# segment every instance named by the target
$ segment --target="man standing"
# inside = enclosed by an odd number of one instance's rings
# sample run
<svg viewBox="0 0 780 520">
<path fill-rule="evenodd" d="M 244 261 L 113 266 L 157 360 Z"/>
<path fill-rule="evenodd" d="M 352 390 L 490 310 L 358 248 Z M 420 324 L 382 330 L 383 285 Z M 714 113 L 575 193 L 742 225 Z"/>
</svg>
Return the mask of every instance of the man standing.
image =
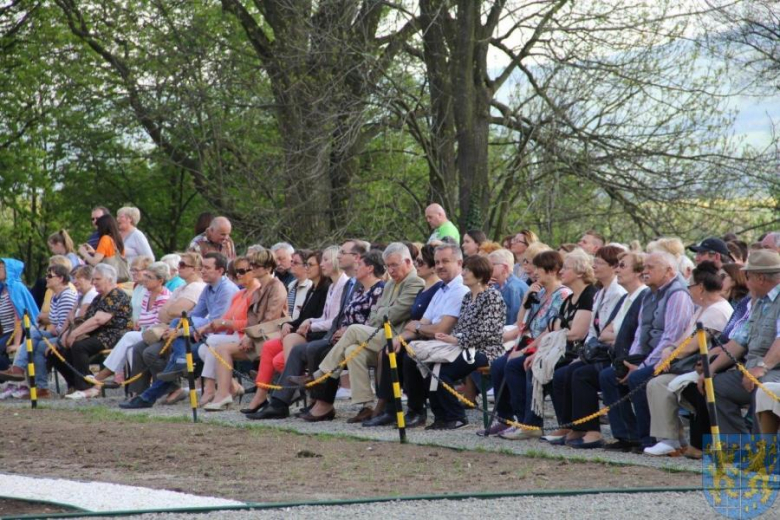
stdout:
<svg viewBox="0 0 780 520">
<path fill-rule="evenodd" d="M 215 252 L 222 254 L 229 260 L 233 260 L 236 256 L 234 243 L 230 237 L 232 226 L 231 222 L 225 217 L 220 216 L 213 219 L 210 225 L 205 232 L 193 238 L 187 249 L 190 251 L 200 253 L 205 259 L 206 253 Z"/>
<path fill-rule="evenodd" d="M 276 261 L 277 267 L 274 274 L 287 288 L 290 284 L 296 278 L 290 270 L 291 268 L 292 256 L 295 251 L 291 244 L 284 242 L 282 242 L 272 245 L 271 250 Z"/>
<path fill-rule="evenodd" d="M 434 230 L 427 242 L 431 243 L 435 241 L 440 241 L 445 237 L 450 237 L 454 240 L 456 244 L 460 244 L 460 235 L 458 229 L 452 222 L 448 220 L 445 210 L 438 204 L 435 203 L 428 206 L 425 211 L 425 217 L 430 227 Z"/>
<path fill-rule="evenodd" d="M 99 206 L 92 209 L 91 216 L 91 224 L 94 230 L 88 238 L 87 242 L 93 249 L 97 249 L 100 238 L 97 229 L 97 220 L 101 217 L 110 213 L 108 209 L 101 206 Z"/>
</svg>

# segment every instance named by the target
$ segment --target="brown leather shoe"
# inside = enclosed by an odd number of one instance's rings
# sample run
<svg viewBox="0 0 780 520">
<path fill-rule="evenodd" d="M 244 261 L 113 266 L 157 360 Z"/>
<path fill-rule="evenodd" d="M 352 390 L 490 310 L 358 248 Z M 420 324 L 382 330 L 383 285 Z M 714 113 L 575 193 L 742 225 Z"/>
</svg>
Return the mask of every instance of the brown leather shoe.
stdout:
<svg viewBox="0 0 780 520">
<path fill-rule="evenodd" d="M 356 423 L 360 423 L 371 418 L 373 413 L 373 407 L 363 406 L 360 410 L 355 416 L 347 420 L 347 423 L 353 424 Z"/>
<path fill-rule="evenodd" d="M 24 381 L 26 377 L 26 372 L 21 368 L 17 366 L 13 366 L 5 371 L 0 371 L 0 381 Z"/>
</svg>

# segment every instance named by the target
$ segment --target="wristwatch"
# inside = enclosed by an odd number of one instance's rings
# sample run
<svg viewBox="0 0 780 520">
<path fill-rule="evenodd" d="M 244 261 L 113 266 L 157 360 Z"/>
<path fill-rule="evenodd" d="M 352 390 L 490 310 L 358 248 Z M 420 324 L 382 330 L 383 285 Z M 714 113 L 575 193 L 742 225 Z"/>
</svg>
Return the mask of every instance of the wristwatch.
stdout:
<svg viewBox="0 0 780 520">
<path fill-rule="evenodd" d="M 220 322 L 220 325 L 223 327 L 227 326 L 226 325 L 226 320 L 222 319 Z"/>
<path fill-rule="evenodd" d="M 420 322 L 417 322 L 416 326 L 415 324 L 415 334 L 419 336 L 420 334 L 420 330 L 422 325 Z"/>
</svg>

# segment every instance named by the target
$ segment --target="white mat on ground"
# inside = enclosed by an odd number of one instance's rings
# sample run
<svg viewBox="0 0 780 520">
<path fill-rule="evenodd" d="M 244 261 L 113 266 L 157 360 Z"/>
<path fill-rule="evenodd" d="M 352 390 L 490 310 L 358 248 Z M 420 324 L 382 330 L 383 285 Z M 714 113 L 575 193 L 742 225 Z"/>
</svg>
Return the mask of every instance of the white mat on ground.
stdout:
<svg viewBox="0 0 780 520">
<path fill-rule="evenodd" d="M 211 497 L 206 497 L 171 491 L 99 482 L 83 482 L 60 479 L 30 477 L 0 473 L 0 495 L 21 499 L 50 501 L 69 505 L 89 511 L 139 510 L 238 505 L 243 505 L 243 502 Z"/>
</svg>

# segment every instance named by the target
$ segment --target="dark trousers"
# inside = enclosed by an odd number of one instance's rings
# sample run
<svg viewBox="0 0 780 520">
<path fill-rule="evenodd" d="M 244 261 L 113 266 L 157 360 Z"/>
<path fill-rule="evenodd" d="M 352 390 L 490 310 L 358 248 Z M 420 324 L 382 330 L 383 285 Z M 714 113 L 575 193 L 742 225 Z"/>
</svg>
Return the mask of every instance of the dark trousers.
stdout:
<svg viewBox="0 0 780 520">
<path fill-rule="evenodd" d="M 64 358 L 82 375 L 89 375 L 89 359 L 106 348 L 96 337 L 88 337 L 74 343 L 69 349 L 63 347 L 60 351 Z M 78 390 L 86 390 L 92 387 L 81 376 L 77 375 L 59 359 L 54 362 L 56 368 L 63 376 L 69 386 Z"/>
<path fill-rule="evenodd" d="M 392 380 L 390 363 L 389 358 L 384 349 L 379 355 L 380 356 L 381 370 L 377 371 L 377 377 L 376 394 L 378 399 L 383 399 L 386 403 L 386 410 L 391 414 L 397 412 L 395 405 L 395 399 L 392 388 Z M 398 369 L 399 382 L 402 388 L 404 380 L 403 373 L 404 360 L 406 356 L 405 350 L 401 349 L 396 355 L 396 362 Z"/>
<path fill-rule="evenodd" d="M 574 361 L 574 362 L 556 369 L 553 378 L 553 384 L 552 399 L 558 424 L 566 424 L 572 421 L 572 380 L 574 372 L 584 364 L 580 361 Z"/>
<path fill-rule="evenodd" d="M 319 339 L 305 344 L 307 364 L 310 373 L 314 373 L 318 368 L 320 364 L 333 347 L 330 339 Z M 328 377 L 325 381 L 313 387 L 310 391 L 312 399 L 319 400 L 330 404 L 334 403 L 336 393 L 338 389 L 340 378 Z"/>
<path fill-rule="evenodd" d="M 0 370 L 5 370 L 9 368 L 11 364 L 10 359 L 6 351 L 8 341 L 11 339 L 12 331 L 10 332 L 6 332 L 0 335 Z"/>
<path fill-rule="evenodd" d="M 446 421 L 465 420 L 465 411 L 457 397 L 445 389 L 441 383 L 445 383 L 454 388 L 455 382 L 468 376 L 478 368 L 488 366 L 489 362 L 484 352 L 476 352 L 474 363 L 468 363 L 462 355 L 452 362 L 442 364 L 439 373 L 440 382 L 435 391 L 429 393 L 429 401 L 436 420 Z"/>
<path fill-rule="evenodd" d="M 136 395 L 140 395 L 149 387 L 152 377 L 164 369 L 168 360 L 169 356 L 160 356 L 160 352 L 165 343 L 160 342 L 149 345 L 142 341 L 132 346 L 130 350 L 132 362 L 131 378 L 143 372 L 141 377 L 129 385 L 130 392 Z"/>
<path fill-rule="evenodd" d="M 428 387 L 427 378 L 423 377 L 419 370 L 415 361 L 409 356 L 404 356 L 402 370 L 403 372 L 404 388 L 407 398 L 407 407 L 410 412 L 420 413 L 425 410 L 425 404 L 428 397 Z"/>
<path fill-rule="evenodd" d="M 569 395 L 569 399 L 571 403 L 571 413 L 573 420 L 581 418 L 597 412 L 599 407 L 598 393 L 600 389 L 599 379 L 599 375 L 606 363 L 595 363 L 591 364 L 578 364 L 573 371 L 571 381 L 571 390 Z M 590 431 L 600 431 L 600 425 L 598 417 L 587 422 L 572 426 L 572 430 L 585 432 Z"/>
<path fill-rule="evenodd" d="M 327 354 L 332 347 L 330 343 L 320 339 L 297 345 L 291 349 L 283 371 L 279 379 L 279 384 L 285 386 L 289 386 L 291 382 L 287 381 L 289 376 L 297 376 L 303 374 L 307 366 L 312 371 L 316 370 L 320 362 Z M 278 408 L 285 408 L 290 406 L 300 390 L 293 388 L 285 388 L 281 390 L 275 391 L 271 394 L 271 399 L 274 406 Z M 322 389 L 323 397 L 327 397 L 326 391 Z"/>
<path fill-rule="evenodd" d="M 610 410 L 608 414 L 613 437 L 620 440 L 629 441 L 638 441 L 636 418 L 630 402 L 626 401 L 616 406 L 614 404 L 629 392 L 629 387 L 618 382 L 614 368 L 610 366 L 600 372 L 599 377 L 599 385 L 602 391 L 605 405 L 610 406 Z"/>
<path fill-rule="evenodd" d="M 646 389 L 646 387 L 635 392 L 630 399 L 633 405 L 637 421 L 637 431 L 640 442 L 644 447 L 650 447 L 656 444 L 656 439 L 650 436 L 650 412 Z M 654 366 L 635 369 L 628 377 L 628 385 L 630 390 L 633 390 L 653 377 Z"/>
<path fill-rule="evenodd" d="M 694 407 L 694 411 L 690 418 L 690 444 L 699 450 L 703 450 L 703 436 L 710 433 L 710 419 L 705 396 L 699 392 L 697 385 L 691 384 L 686 387 L 682 392 L 682 397 Z"/>
</svg>

